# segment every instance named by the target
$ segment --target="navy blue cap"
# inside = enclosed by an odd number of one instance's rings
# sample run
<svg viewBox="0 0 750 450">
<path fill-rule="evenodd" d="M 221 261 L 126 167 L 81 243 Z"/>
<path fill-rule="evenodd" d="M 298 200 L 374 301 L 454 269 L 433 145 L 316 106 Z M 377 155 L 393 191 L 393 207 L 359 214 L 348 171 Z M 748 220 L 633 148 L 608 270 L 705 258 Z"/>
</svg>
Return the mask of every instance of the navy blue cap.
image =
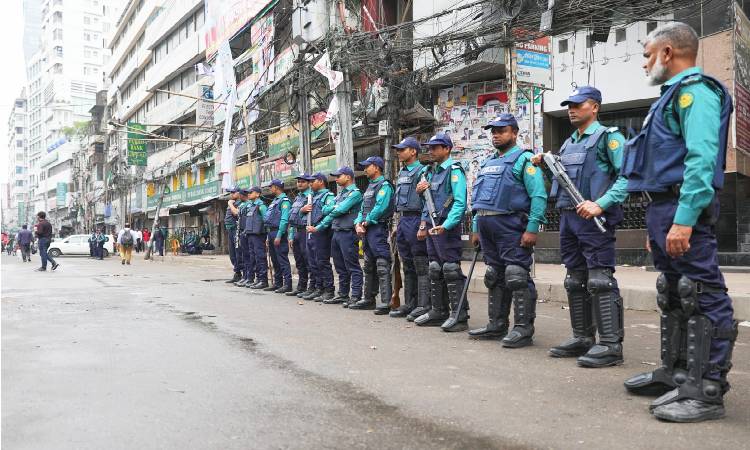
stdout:
<svg viewBox="0 0 750 450">
<path fill-rule="evenodd" d="M 484 129 L 489 129 L 494 127 L 498 127 L 511 126 L 518 128 L 518 124 L 513 114 L 508 113 L 504 113 L 488 122 Z"/>
<path fill-rule="evenodd" d="M 382 158 L 375 156 L 371 157 L 370 157 L 365 160 L 358 163 L 357 162 L 358 166 L 359 166 L 363 168 L 370 165 L 375 165 L 381 168 L 382 170 L 384 167 L 384 162 Z"/>
<path fill-rule="evenodd" d="M 242 188 L 243 189 L 238 189 L 238 192 L 242 195 L 248 195 L 250 191 L 246 189 Z"/>
<path fill-rule="evenodd" d="M 231 187 L 224 190 L 228 193 L 235 193 L 239 191 L 240 190 L 236 187 Z"/>
<path fill-rule="evenodd" d="M 250 190 L 250 192 L 262 193 L 262 192 L 261 188 L 257 186 L 253 186 Z"/>
<path fill-rule="evenodd" d="M 350 168 L 346 166 L 340 168 L 336 171 L 331 173 L 330 175 L 336 177 L 337 177 L 343 174 L 343 175 L 347 175 L 352 177 L 353 179 L 354 177 L 354 171 Z"/>
<path fill-rule="evenodd" d="M 428 142 L 424 143 L 423 146 L 442 145 L 451 148 L 454 146 L 450 137 L 444 133 L 437 133 L 436 135 L 432 136 Z"/>
<path fill-rule="evenodd" d="M 325 182 L 327 182 L 328 178 L 326 175 L 321 172 L 318 172 L 312 175 L 312 177 L 313 180 L 319 180 Z"/>
<path fill-rule="evenodd" d="M 313 179 L 315 178 L 311 175 L 307 173 L 303 173 L 294 178 L 298 180 L 309 181 L 307 182 L 315 180 Z"/>
<path fill-rule="evenodd" d="M 591 86 L 582 86 L 576 88 L 570 95 L 567 100 L 561 102 L 561 106 L 566 106 L 570 103 L 574 103 L 578 104 L 590 99 L 595 101 L 601 104 L 602 100 L 602 96 L 600 91 L 596 88 Z"/>
<path fill-rule="evenodd" d="M 283 189 L 284 187 L 284 183 L 282 180 L 278 179 L 273 179 L 270 184 L 270 186 L 275 186 L 279 187 Z"/>
<path fill-rule="evenodd" d="M 418 150 L 421 146 L 419 142 L 415 137 L 410 136 L 405 138 L 398 144 L 393 145 L 392 147 L 398 149 L 413 148 Z"/>
</svg>

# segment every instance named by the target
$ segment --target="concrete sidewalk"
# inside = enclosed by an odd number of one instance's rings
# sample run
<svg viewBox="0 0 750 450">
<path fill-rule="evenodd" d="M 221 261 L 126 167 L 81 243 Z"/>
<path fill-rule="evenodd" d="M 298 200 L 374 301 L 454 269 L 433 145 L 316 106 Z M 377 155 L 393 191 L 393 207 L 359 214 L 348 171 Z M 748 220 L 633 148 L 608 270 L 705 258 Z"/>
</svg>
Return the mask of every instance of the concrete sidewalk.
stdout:
<svg viewBox="0 0 750 450">
<path fill-rule="evenodd" d="M 656 310 L 655 291 L 655 285 L 658 272 L 641 267 L 618 266 L 615 273 L 626 308 L 636 310 Z M 534 278 L 539 295 L 539 301 L 546 302 L 566 302 L 566 295 L 563 284 L 566 271 L 563 265 L 537 264 Z M 750 276 L 746 273 L 737 273 L 725 272 L 724 276 L 734 305 L 736 320 L 750 320 Z M 227 255 L 188 255 L 172 256 L 165 256 L 164 262 L 178 264 L 202 265 L 207 267 L 226 268 L 229 274 L 231 266 Z M 480 293 L 487 293 L 483 279 L 487 266 L 482 262 L 477 262 L 470 284 L 469 292 Z M 462 265 L 464 273 L 468 274 L 470 262 L 464 261 Z M 293 256 L 289 255 L 294 272 Z M 160 256 L 155 260 L 160 263 Z"/>
</svg>

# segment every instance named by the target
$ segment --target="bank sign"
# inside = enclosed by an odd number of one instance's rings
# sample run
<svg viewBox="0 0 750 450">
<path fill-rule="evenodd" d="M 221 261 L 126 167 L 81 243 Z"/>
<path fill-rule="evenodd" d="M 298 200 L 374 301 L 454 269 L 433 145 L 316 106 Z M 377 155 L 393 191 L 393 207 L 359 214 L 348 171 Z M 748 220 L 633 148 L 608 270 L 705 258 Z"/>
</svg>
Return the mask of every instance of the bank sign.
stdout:
<svg viewBox="0 0 750 450">
<path fill-rule="evenodd" d="M 516 76 L 517 82 L 546 89 L 554 89 L 552 65 L 551 44 L 551 39 L 548 37 L 543 37 L 533 41 L 518 43 L 516 45 Z"/>
</svg>

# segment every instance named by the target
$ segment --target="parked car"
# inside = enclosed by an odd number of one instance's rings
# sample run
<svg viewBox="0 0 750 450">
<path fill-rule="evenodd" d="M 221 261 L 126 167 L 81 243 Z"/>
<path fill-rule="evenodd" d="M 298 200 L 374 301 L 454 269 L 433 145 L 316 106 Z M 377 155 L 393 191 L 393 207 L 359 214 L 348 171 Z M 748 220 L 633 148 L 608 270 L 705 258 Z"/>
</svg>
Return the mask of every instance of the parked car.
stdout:
<svg viewBox="0 0 750 450">
<path fill-rule="evenodd" d="M 90 235 L 78 234 L 80 235 L 71 235 L 65 238 L 59 238 L 52 241 L 50 246 L 48 252 L 53 258 L 63 255 L 89 255 L 89 245 L 88 240 Z M 104 243 L 103 256 L 106 257 L 114 253 L 112 238 L 110 237 L 108 241 Z"/>
</svg>

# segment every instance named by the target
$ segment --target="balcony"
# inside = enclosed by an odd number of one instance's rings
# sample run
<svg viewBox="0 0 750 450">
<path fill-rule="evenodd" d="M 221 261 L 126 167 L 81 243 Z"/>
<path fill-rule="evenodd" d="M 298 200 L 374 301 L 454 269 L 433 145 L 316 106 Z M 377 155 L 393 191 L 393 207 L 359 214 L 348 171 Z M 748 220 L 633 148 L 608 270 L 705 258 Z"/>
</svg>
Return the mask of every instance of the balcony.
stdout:
<svg viewBox="0 0 750 450">
<path fill-rule="evenodd" d="M 127 64 L 121 68 L 118 77 L 112 81 L 107 90 L 107 102 L 110 103 L 114 100 L 117 90 L 120 89 L 128 83 L 134 75 L 138 73 L 148 62 L 152 58 L 151 51 L 141 47 L 135 54 Z"/>
<path fill-rule="evenodd" d="M 193 111 L 197 105 L 195 100 L 191 98 L 174 95 L 165 102 L 150 110 L 146 115 L 146 123 L 159 124 L 174 123 L 177 119 Z M 184 94 L 197 97 L 201 95 L 202 91 L 201 85 L 197 82 L 181 92 Z"/>
<path fill-rule="evenodd" d="M 195 33 L 184 41 L 176 48 L 155 65 L 151 69 L 146 75 L 146 81 L 147 89 L 152 90 L 159 86 L 185 67 L 202 59 L 205 48 L 202 44 L 203 41 L 201 33 Z"/>
<path fill-rule="evenodd" d="M 146 0 L 140 12 L 138 12 L 135 19 L 124 34 L 120 34 L 124 24 L 121 24 L 108 39 L 108 42 L 115 43 L 115 36 L 120 36 L 119 42 L 117 48 L 112 48 L 112 53 L 108 62 L 105 68 L 105 73 L 112 73 L 122 62 L 124 58 L 136 42 L 136 37 L 139 36 L 145 27 L 149 18 L 155 10 L 157 2 L 150 0 Z M 130 2 L 133 5 L 138 2 Z"/>
<path fill-rule="evenodd" d="M 183 0 L 162 11 L 160 15 L 149 26 L 149 31 L 144 41 L 144 48 L 153 49 L 158 43 L 165 39 L 168 34 L 189 15 L 194 13 L 197 8 L 204 3 L 204 0 Z M 201 35 L 200 29 L 196 34 Z"/>
</svg>

